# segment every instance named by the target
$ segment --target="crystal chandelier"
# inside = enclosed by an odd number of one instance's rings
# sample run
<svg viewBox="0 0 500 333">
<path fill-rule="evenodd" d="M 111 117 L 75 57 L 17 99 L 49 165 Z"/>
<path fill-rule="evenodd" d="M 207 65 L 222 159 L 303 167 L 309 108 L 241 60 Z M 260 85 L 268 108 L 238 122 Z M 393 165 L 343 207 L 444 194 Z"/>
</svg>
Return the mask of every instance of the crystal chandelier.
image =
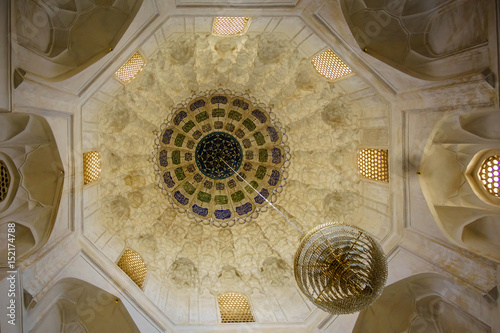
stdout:
<svg viewBox="0 0 500 333">
<path fill-rule="evenodd" d="M 309 300 L 323 310 L 335 314 L 345 314 L 359 311 L 367 307 L 380 296 L 387 278 L 387 264 L 385 256 L 379 244 L 366 232 L 353 226 L 331 223 L 327 223 L 314 228 L 304 235 L 295 256 L 294 265 L 295 278 L 299 287 Z"/>
</svg>

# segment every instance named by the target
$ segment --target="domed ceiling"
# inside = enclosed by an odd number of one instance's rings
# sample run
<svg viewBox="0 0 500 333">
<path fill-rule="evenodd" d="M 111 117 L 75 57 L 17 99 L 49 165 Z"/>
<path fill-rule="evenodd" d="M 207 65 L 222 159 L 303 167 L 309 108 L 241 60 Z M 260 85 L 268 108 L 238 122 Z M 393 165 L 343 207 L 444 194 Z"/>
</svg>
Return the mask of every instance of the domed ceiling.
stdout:
<svg viewBox="0 0 500 333">
<path fill-rule="evenodd" d="M 28 73 L 12 92 L 12 111 L 43 116 L 52 129 L 65 172 L 61 200 L 52 234 L 42 249 L 20 263 L 21 282 L 25 300 L 29 303 L 23 316 L 29 330 L 47 317 L 43 298 L 60 297 L 49 291 L 67 277 L 80 279 L 118 297 L 142 332 L 319 332 L 351 332 L 356 316 L 333 316 L 314 306 L 299 290 L 291 268 L 301 235 L 277 212 L 264 202 L 260 203 L 222 160 L 237 168 L 260 193 L 267 188 L 269 200 L 304 233 L 325 222 L 345 221 L 370 233 L 380 242 L 389 260 L 389 284 L 416 274 L 432 272 L 473 290 L 477 297 L 462 296 L 450 299 L 448 284 L 441 295 L 489 325 L 497 317 L 485 297 L 497 284 L 497 263 L 447 240 L 427 204 L 422 190 L 421 159 L 435 126 L 444 116 L 498 111 L 498 93 L 481 74 L 431 82 L 404 74 L 361 49 L 343 12 L 342 1 L 284 0 L 230 1 L 180 0 L 146 0 L 114 49 L 88 67 L 64 81 L 52 82 Z M 356 155 L 359 149 L 389 150 L 390 182 L 361 179 L 357 172 Z M 241 293 L 248 297 L 256 323 L 224 324 L 216 296 L 226 292 Z M 315 72 L 310 59 L 330 47 L 354 72 L 334 83 Z M 487 46 L 481 38 L 476 49 L 445 58 L 454 65 L 440 67 L 463 73 L 461 63 L 484 65 L 474 55 L 496 54 L 488 63 L 497 74 L 496 34 L 490 31 Z M 214 37 L 211 33 L 215 15 L 252 17 L 244 35 L 233 37 Z M 459 20 L 445 20 L 444 30 L 453 32 L 451 41 L 437 46 L 459 46 L 460 35 L 477 40 L 467 29 L 448 29 L 474 21 L 465 9 L 447 12 L 437 8 L 420 17 L 457 12 Z M 43 55 L 36 56 L 12 40 L 12 68 L 45 68 Z M 133 81 L 124 85 L 112 75 L 136 52 L 144 57 L 146 65 Z M 84 179 L 85 157 L 96 150 L 101 157 L 102 174 L 99 180 L 87 184 Z M 465 230 L 467 235 L 493 223 L 489 217 L 477 220 L 482 228 Z M 135 278 L 124 269 L 138 267 L 147 275 Z M 214 93 L 228 97 L 226 107 L 210 98 Z M 392 30 L 382 29 L 378 37 L 386 45 Z M 239 106 L 232 109 L 235 99 L 249 103 L 249 113 Z M 273 149 L 278 148 L 283 159 L 273 164 Z M 393 314 L 385 323 L 387 328 L 402 317 Z M 205 107 L 189 108 L 200 98 L 205 100 Z M 274 135 L 263 127 L 274 127 L 279 139 L 273 142 Z M 232 110 L 242 114 L 238 121 L 229 116 Z M 175 137 L 161 142 L 170 128 Z M 410 313 L 416 314 L 415 303 L 409 303 Z M 4 160 L 12 178 L 15 170 Z M 170 189 L 167 171 L 175 184 Z M 443 0 L 438 3 L 454 5 L 454 1 Z M 361 328 L 373 327 L 368 319 Z M 244 212 L 246 203 L 253 205 L 250 211 Z M 280 172 L 279 178 L 272 178 L 273 171 Z M 88 37 L 95 29 L 84 29 Z M 229 190 L 231 179 L 237 186 Z M 185 127 L 192 119 L 194 128 Z M 445 127 L 455 132 L 456 125 Z M 437 1 L 421 0 L 428 5 Z M 194 138 L 197 129 L 203 134 Z M 62 314 L 56 307 L 52 313 Z M 368 17 L 367 25 L 375 23 Z"/>
<path fill-rule="evenodd" d="M 308 58 L 285 36 L 278 34 L 246 35 L 228 38 L 199 34 L 171 35 L 157 52 L 147 58 L 145 68 L 129 85 L 122 85 L 110 92 L 109 85 L 96 94 L 106 94 L 108 101 L 98 112 L 98 148 L 102 157 L 102 173 L 98 186 L 100 207 L 98 220 L 85 221 L 88 230 L 96 223 L 120 240 L 123 246 L 139 253 L 147 264 L 146 293 L 149 279 L 155 279 L 157 291 L 182 290 L 182 298 L 216 294 L 227 291 L 237 291 L 266 298 L 301 297 L 293 278 L 293 258 L 301 235 L 278 213 L 272 209 L 218 159 L 208 160 L 211 150 L 224 157 L 253 186 L 270 198 L 279 210 L 304 231 L 326 222 L 345 221 L 371 231 L 387 230 L 388 226 L 363 223 L 362 188 L 356 167 L 356 154 L 359 143 L 361 109 L 357 103 L 357 99 L 374 95 L 373 91 L 353 74 L 346 79 L 344 89 L 338 82 L 329 82 L 315 71 Z M 302 299 L 292 320 L 303 320 L 315 307 Z M 178 324 L 189 320 L 183 315 L 177 317 L 163 305 L 166 314 Z M 372 97 L 373 108 L 380 109 L 383 102 Z M 240 210 L 246 202 L 251 206 L 248 214 Z M 235 107 L 238 103 L 249 103 L 249 109 Z M 237 120 L 231 118 L 237 109 L 241 115 Z M 232 217 L 219 215 L 225 208 Z M 237 186 L 234 190 L 227 186 L 234 182 Z M 208 118 L 200 119 L 203 112 L 208 113 Z M 220 103 L 226 97 L 227 104 Z"/>
</svg>

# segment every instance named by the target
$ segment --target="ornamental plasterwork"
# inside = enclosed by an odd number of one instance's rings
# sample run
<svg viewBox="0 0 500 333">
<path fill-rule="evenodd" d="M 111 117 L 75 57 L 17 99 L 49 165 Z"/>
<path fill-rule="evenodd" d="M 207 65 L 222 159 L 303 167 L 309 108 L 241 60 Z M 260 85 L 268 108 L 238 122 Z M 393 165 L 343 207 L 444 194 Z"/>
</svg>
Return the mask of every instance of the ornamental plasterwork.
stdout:
<svg viewBox="0 0 500 333">
<path fill-rule="evenodd" d="M 180 288 L 194 294 L 223 292 L 232 287 L 247 294 L 259 293 L 278 298 L 281 290 L 276 286 L 293 287 L 293 257 L 301 235 L 278 214 L 264 204 L 259 214 L 248 223 L 223 229 L 196 223 L 186 212 L 182 212 L 159 190 L 151 159 L 155 140 L 163 132 L 158 126 L 178 107 L 185 106 L 201 92 L 227 88 L 237 91 L 254 105 L 263 105 L 278 116 L 287 137 L 291 155 L 286 186 L 276 198 L 276 206 L 304 231 L 330 220 L 332 216 L 360 220 L 360 186 L 355 163 L 359 137 L 359 118 L 362 112 L 355 99 L 374 93 L 369 88 L 356 81 L 357 94 L 346 94 L 343 88 L 318 76 L 308 59 L 299 53 L 289 40 L 273 35 L 220 38 L 212 36 L 174 35 L 155 53 L 147 58 L 147 64 L 138 76 L 126 86 L 111 78 L 118 88 L 105 90 L 107 104 L 98 111 L 99 150 L 102 161 L 102 170 L 99 185 L 100 209 L 95 223 L 122 242 L 124 247 L 136 250 L 147 263 L 151 281 L 156 278 L 166 288 Z M 258 98 L 260 103 L 253 101 L 250 96 Z M 357 80 L 354 74 L 348 80 Z"/>
<path fill-rule="evenodd" d="M 257 216 L 261 207 L 267 205 L 266 200 L 275 201 L 285 182 L 287 165 L 290 158 L 289 149 L 285 144 L 287 138 L 279 122 L 275 122 L 276 115 L 267 111 L 265 107 L 256 102 L 249 96 L 245 97 L 225 91 L 218 91 L 199 95 L 175 108 L 167 121 L 163 123 L 155 141 L 153 162 L 159 187 L 172 203 L 179 211 L 188 213 L 198 221 L 220 227 L 232 226 L 236 223 L 248 222 Z"/>
</svg>

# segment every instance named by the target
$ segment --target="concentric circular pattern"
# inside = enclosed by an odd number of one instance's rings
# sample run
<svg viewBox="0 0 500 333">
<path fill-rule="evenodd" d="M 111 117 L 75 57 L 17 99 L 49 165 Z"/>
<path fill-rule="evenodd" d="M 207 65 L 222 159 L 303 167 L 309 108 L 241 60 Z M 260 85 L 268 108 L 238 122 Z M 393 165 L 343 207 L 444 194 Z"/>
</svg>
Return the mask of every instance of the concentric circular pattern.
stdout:
<svg viewBox="0 0 500 333">
<path fill-rule="evenodd" d="M 10 175 L 8 169 L 6 165 L 3 161 L 0 160 L 0 202 L 2 202 L 7 196 L 8 191 L 10 183 Z"/>
<path fill-rule="evenodd" d="M 479 175 L 485 189 L 492 195 L 496 197 L 500 197 L 500 160 L 499 156 L 495 155 L 487 158 L 482 165 L 479 171 Z"/>
<path fill-rule="evenodd" d="M 170 119 L 163 124 L 156 140 L 153 160 L 159 186 L 174 205 L 191 214 L 197 221 L 221 227 L 231 226 L 237 223 L 244 223 L 257 216 L 259 209 L 266 204 L 264 197 L 271 201 L 275 200 L 274 194 L 280 191 L 286 177 L 286 168 L 290 156 L 284 133 L 279 123 L 274 120 L 275 116 L 249 97 L 242 97 L 223 91 L 198 96 L 174 109 Z M 230 169 L 237 171 L 241 178 Z"/>
<path fill-rule="evenodd" d="M 243 155 L 241 147 L 238 141 L 230 134 L 223 132 L 214 132 L 205 136 L 197 145 L 195 152 L 195 160 L 198 167 L 203 174 L 208 177 L 216 180 L 228 178 L 230 176 L 235 172 L 231 169 L 238 170 L 243 160 Z"/>
<path fill-rule="evenodd" d="M 307 233 L 303 238 L 295 256 L 294 267 L 296 281 L 304 294 L 317 306 L 323 310 L 333 314 L 344 314 L 356 312 L 367 307 L 379 297 L 384 287 L 387 277 L 387 262 L 382 249 L 372 236 L 360 229 L 351 226 L 329 223 L 318 226 Z"/>
</svg>

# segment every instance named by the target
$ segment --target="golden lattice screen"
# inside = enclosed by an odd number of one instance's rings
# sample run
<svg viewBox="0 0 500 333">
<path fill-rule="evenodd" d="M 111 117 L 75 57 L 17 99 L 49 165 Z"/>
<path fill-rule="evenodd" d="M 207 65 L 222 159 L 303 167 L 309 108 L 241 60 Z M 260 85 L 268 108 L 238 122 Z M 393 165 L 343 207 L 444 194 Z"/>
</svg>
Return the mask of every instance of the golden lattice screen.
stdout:
<svg viewBox="0 0 500 333">
<path fill-rule="evenodd" d="M 319 74 L 330 80 L 336 80 L 346 76 L 352 73 L 351 69 L 330 49 L 318 54 L 311 59 L 311 61 L 314 67 Z"/>
<path fill-rule="evenodd" d="M 361 149 L 358 154 L 358 169 L 360 174 L 364 177 L 368 179 L 385 182 L 389 182 L 388 161 L 388 150 L 378 149 Z"/>
<path fill-rule="evenodd" d="M 84 182 L 85 185 L 93 182 L 98 180 L 100 176 L 101 170 L 101 163 L 100 156 L 99 152 L 95 151 L 91 151 L 83 154 L 83 160 Z"/>
<path fill-rule="evenodd" d="M 123 83 L 126 84 L 133 80 L 137 75 L 144 67 L 146 63 L 145 60 L 138 51 L 114 74 L 116 78 Z"/>
<path fill-rule="evenodd" d="M 8 189 L 9 191 L 10 179 L 10 175 L 8 169 L 6 165 L 3 161 L 0 160 L 0 202 L 2 202 L 7 197 Z"/>
<path fill-rule="evenodd" d="M 247 30 L 250 18 L 248 17 L 215 17 L 214 19 L 212 32 L 214 35 L 227 36 L 233 36 L 243 34 Z"/>
<path fill-rule="evenodd" d="M 241 294 L 235 293 L 226 293 L 218 296 L 218 300 L 222 323 L 234 323 L 251 322 L 255 322 L 251 309 L 250 304 L 247 297 Z"/>
<path fill-rule="evenodd" d="M 479 171 L 479 176 L 483 185 L 488 192 L 492 195 L 496 197 L 500 197 L 500 158 L 498 155 L 494 155 L 487 158 L 483 163 Z"/>
<path fill-rule="evenodd" d="M 132 280 L 140 288 L 142 288 L 147 272 L 147 268 L 141 256 L 135 252 L 129 249 L 125 250 L 117 264 Z"/>
</svg>

